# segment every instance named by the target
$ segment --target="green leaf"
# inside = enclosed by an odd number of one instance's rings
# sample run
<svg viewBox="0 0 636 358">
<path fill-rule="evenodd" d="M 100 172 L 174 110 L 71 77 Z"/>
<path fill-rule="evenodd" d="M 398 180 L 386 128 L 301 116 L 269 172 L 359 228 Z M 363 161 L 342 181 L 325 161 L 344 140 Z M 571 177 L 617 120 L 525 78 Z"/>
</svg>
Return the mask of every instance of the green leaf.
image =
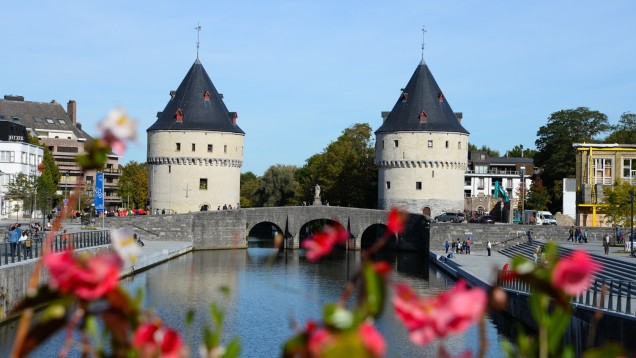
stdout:
<svg viewBox="0 0 636 358">
<path fill-rule="evenodd" d="M 212 302 L 210 306 L 210 313 L 216 330 L 222 330 L 224 313 L 223 312 L 216 304 L 215 302 Z"/>
<path fill-rule="evenodd" d="M 550 318 L 544 306 L 544 301 L 548 298 L 544 294 L 539 292 L 534 291 L 530 293 L 529 302 L 532 316 L 537 324 L 538 325 L 545 325 L 549 322 Z"/>
<path fill-rule="evenodd" d="M 587 350 L 583 353 L 582 358 L 599 358 L 616 357 L 625 356 L 626 354 L 624 348 L 620 345 L 616 343 L 609 343 L 602 346 Z"/>
<path fill-rule="evenodd" d="M 324 306 L 323 315 L 324 324 L 336 328 L 340 330 L 345 330 L 351 328 L 354 322 L 354 316 L 351 312 L 340 306 L 335 304 L 328 304 Z"/>
<path fill-rule="evenodd" d="M 384 277 L 376 272 L 372 263 L 367 261 L 363 266 L 364 288 L 361 292 L 364 296 L 362 300 L 366 305 L 369 314 L 374 317 L 379 316 L 382 312 L 384 306 L 385 294 L 385 286 Z"/>
<path fill-rule="evenodd" d="M 570 313 L 565 311 L 557 307 L 552 311 L 550 322 L 548 328 L 548 350 L 553 354 L 557 353 L 559 348 L 563 343 L 563 335 L 570 321 Z"/>
<path fill-rule="evenodd" d="M 283 352 L 282 356 L 285 358 L 298 357 L 303 357 L 308 356 L 307 348 L 307 334 L 302 333 L 297 335 L 296 335 L 291 338 L 284 343 L 283 348 Z"/>
<path fill-rule="evenodd" d="M 204 338 L 204 342 L 207 350 L 210 351 L 214 346 L 214 332 L 206 325 L 204 328 L 204 333 L 203 331 Z"/>
<path fill-rule="evenodd" d="M 195 314 L 195 310 L 191 308 L 187 310 L 186 315 L 185 322 L 187 326 L 191 325 L 194 319 Z"/>
<path fill-rule="evenodd" d="M 240 341 L 238 337 L 236 337 L 227 345 L 225 353 L 221 356 L 224 358 L 235 358 L 239 356 L 240 352 Z"/>
</svg>

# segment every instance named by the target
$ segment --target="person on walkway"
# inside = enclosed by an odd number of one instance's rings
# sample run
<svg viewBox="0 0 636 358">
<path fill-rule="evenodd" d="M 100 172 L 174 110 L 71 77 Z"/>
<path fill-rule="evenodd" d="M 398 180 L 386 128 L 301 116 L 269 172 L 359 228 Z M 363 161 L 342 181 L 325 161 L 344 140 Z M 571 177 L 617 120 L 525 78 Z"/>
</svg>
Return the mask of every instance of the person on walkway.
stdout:
<svg viewBox="0 0 636 358">
<path fill-rule="evenodd" d="M 533 254 L 534 263 L 536 264 L 538 263 L 541 252 L 541 250 L 540 246 L 536 246 L 536 247 Z"/>
<path fill-rule="evenodd" d="M 578 243 L 581 243 L 581 231 L 580 227 L 576 227 L 575 232 L 575 241 L 578 241 Z"/>
<path fill-rule="evenodd" d="M 588 232 L 586 228 L 583 234 L 583 241 L 586 243 L 588 243 Z"/>
<path fill-rule="evenodd" d="M 491 251 L 492 245 L 490 240 L 488 240 L 487 244 L 487 248 L 488 256 L 491 256 Z"/>
<path fill-rule="evenodd" d="M 459 254 L 461 249 L 461 243 L 459 238 L 458 237 L 456 244 L 456 254 Z"/>
<path fill-rule="evenodd" d="M 17 226 L 13 225 L 9 228 L 9 230 L 7 234 L 7 241 L 9 242 L 10 246 L 10 253 L 12 257 L 15 256 L 17 245 L 19 238 L 20 237 L 16 236 L 16 230 L 15 232 L 16 227 Z"/>
<path fill-rule="evenodd" d="M 161 214 L 164 215 L 166 214 L 165 208 L 163 209 L 162 210 Z"/>
<path fill-rule="evenodd" d="M 574 242 L 574 226 L 571 226 L 568 231 L 568 241 L 570 241 Z"/>
<path fill-rule="evenodd" d="M 610 233 L 607 233 L 604 238 L 603 241 L 603 246 L 605 255 L 608 255 L 609 253 Z"/>
<path fill-rule="evenodd" d="M 445 243 L 445 253 L 447 254 L 449 250 L 450 245 L 448 239 Z"/>
<path fill-rule="evenodd" d="M 466 241 L 466 254 L 470 255 L 471 251 L 472 242 L 472 238 L 473 237 L 469 236 Z"/>
<path fill-rule="evenodd" d="M 23 231 L 18 241 L 18 256 L 23 256 L 24 260 L 25 259 L 27 258 L 26 243 L 28 239 L 27 232 Z"/>
</svg>

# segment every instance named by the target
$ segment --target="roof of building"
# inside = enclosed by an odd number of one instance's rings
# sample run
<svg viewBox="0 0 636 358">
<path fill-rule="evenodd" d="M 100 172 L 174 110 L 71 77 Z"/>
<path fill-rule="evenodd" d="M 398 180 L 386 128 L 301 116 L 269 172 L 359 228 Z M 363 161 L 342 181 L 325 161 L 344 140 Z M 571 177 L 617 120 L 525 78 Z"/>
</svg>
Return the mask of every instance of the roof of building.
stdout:
<svg viewBox="0 0 636 358">
<path fill-rule="evenodd" d="M 4 96 L 4 99 L 0 99 L 0 120 L 15 122 L 25 126 L 33 130 L 47 130 L 70 131 L 78 138 L 92 139 L 91 136 L 81 129 L 81 125 L 74 125 L 61 104 L 55 101 L 47 102 L 39 102 L 25 101 L 23 96 Z"/>
<path fill-rule="evenodd" d="M 380 127 L 375 133 L 407 131 L 420 131 L 469 133 L 461 124 L 443 94 L 424 60 L 422 59 L 389 115 Z"/>
<path fill-rule="evenodd" d="M 146 130 L 148 131 L 175 130 L 195 130 L 229 132 L 245 134 L 235 122 L 237 116 L 235 112 L 229 112 L 222 99 L 200 61 L 197 58 L 176 91 L 171 92 L 171 98 L 162 112 L 158 113 L 156 122 Z"/>
</svg>

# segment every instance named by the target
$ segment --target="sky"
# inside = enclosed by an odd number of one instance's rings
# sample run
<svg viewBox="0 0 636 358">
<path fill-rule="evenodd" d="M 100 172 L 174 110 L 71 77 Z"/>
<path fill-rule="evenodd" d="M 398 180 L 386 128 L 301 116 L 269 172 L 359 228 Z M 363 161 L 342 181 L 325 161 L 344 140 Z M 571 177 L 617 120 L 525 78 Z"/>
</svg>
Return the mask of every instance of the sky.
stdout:
<svg viewBox="0 0 636 358">
<path fill-rule="evenodd" d="M 238 123 L 245 133 L 243 172 L 251 171 L 260 176 L 271 164 L 303 165 L 310 156 L 321 152 L 347 128 L 356 123 L 369 123 L 375 131 L 382 123 L 380 112 L 391 110 L 422 57 L 422 26 L 426 29 L 424 40 L 424 58 L 454 111 L 463 113 L 463 125 L 470 133 L 469 142 L 478 146 L 486 145 L 503 153 L 517 145 L 535 149 L 536 132 L 553 112 L 584 106 L 604 113 L 615 124 L 624 112 L 636 113 L 636 2 L 631 0 L 602 1 L 490 1 L 330 0 L 140 1 L 16 1 L 0 0 L 3 51 L 0 61 L 0 95 L 23 95 L 27 101 L 49 102 L 53 99 L 65 105 L 71 98 L 77 102 L 78 120 L 89 134 L 96 134 L 96 124 L 113 107 L 123 107 L 138 122 L 139 136 L 120 161 L 146 162 L 146 131 L 167 104 L 170 91 L 176 89 L 196 58 L 197 24 L 201 25 L 199 58 L 230 111 L 238 112 Z"/>
</svg>

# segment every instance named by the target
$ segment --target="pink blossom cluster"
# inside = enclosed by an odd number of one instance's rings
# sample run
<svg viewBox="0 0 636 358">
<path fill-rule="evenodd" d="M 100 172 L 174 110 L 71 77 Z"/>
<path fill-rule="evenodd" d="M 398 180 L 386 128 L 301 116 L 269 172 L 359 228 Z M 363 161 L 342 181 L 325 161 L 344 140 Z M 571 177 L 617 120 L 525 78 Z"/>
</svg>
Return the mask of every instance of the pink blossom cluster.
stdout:
<svg viewBox="0 0 636 358">
<path fill-rule="evenodd" d="M 334 333 L 323 327 L 318 326 L 314 321 L 309 321 L 306 328 L 306 332 L 308 336 L 308 348 L 311 356 L 318 357 L 323 356 L 323 354 L 332 344 L 336 344 L 339 338 L 339 333 Z M 373 357 L 383 357 L 386 353 L 386 344 L 384 339 L 372 323 L 366 321 L 361 323 L 354 333 L 361 342 L 368 353 Z"/>
<path fill-rule="evenodd" d="M 482 317 L 485 311 L 487 303 L 487 295 L 485 291 L 479 288 L 469 289 L 465 281 L 461 279 L 452 289 L 441 293 L 437 297 L 421 298 L 407 285 L 398 283 L 395 287 L 396 292 L 393 298 L 393 303 L 396 314 L 406 327 L 412 342 L 423 346 L 438 338 L 443 338 L 450 334 L 462 332 Z"/>
<path fill-rule="evenodd" d="M 552 283 L 553 287 L 560 289 L 570 295 L 575 296 L 584 292 L 591 286 L 595 273 L 599 271 L 602 266 L 598 263 L 592 260 L 591 256 L 584 250 L 576 250 L 569 256 L 560 259 L 556 264 L 552 273 Z"/>
<path fill-rule="evenodd" d="M 184 342 L 178 332 L 161 324 L 160 321 L 141 324 L 134 333 L 133 342 L 133 346 L 138 349 L 139 356 L 143 358 L 148 357 L 179 358 L 187 355 L 184 346 Z"/>
</svg>

